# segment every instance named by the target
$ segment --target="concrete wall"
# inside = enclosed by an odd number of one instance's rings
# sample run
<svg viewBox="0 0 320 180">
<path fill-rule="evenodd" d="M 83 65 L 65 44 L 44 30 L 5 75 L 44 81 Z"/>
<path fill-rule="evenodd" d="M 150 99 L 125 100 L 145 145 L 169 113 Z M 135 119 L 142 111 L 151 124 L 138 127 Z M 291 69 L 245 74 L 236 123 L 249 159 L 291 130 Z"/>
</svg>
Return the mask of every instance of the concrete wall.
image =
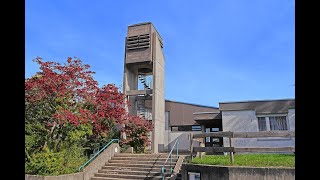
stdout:
<svg viewBox="0 0 320 180">
<path fill-rule="evenodd" d="M 152 120 L 154 127 L 152 134 L 152 153 L 156 153 L 160 152 L 164 150 L 164 145 L 165 123 L 165 90 L 164 92 L 165 84 L 165 61 L 160 42 L 159 37 L 157 34 L 156 30 L 152 28 L 153 32 L 152 34 L 153 38 L 152 43 L 153 67 L 153 88 L 152 97 Z"/>
<path fill-rule="evenodd" d="M 289 109 L 288 111 L 289 125 L 289 130 L 291 131 L 295 131 L 295 109 Z"/>
<path fill-rule="evenodd" d="M 120 153 L 120 148 L 119 144 L 115 143 L 113 143 L 107 148 L 96 158 L 86 167 L 83 170 L 83 172 L 62 175 L 56 176 L 46 176 L 30 175 L 26 174 L 25 176 L 25 180 L 90 180 L 91 176 L 92 178 L 95 172 L 96 174 L 100 168 L 101 169 L 102 166 L 117 153 Z"/>
<path fill-rule="evenodd" d="M 68 174 L 56 176 L 44 176 L 30 175 L 26 174 L 25 176 L 25 180 L 83 180 L 83 172 L 78 173 Z"/>
<path fill-rule="evenodd" d="M 201 180 L 213 180 L 211 179 L 218 180 L 275 180 L 273 179 L 282 180 L 295 180 L 295 168 L 280 168 L 272 167 L 268 168 L 252 167 L 239 167 L 221 166 L 205 165 L 187 164 L 183 164 L 181 173 L 184 180 L 188 180 L 188 172 L 195 172 L 200 173 Z"/>
<path fill-rule="evenodd" d="M 45 176 L 32 175 L 26 174 L 25 175 L 25 180 L 44 180 Z"/>
<path fill-rule="evenodd" d="M 170 130 L 166 130 L 165 138 L 165 150 L 171 150 L 177 138 L 179 138 L 179 145 L 178 143 L 179 152 L 190 152 L 190 141 L 189 137 L 190 133 L 197 134 L 202 132 L 200 131 L 183 131 L 171 132 Z M 199 142 L 194 140 L 194 147 L 199 147 Z M 176 149 L 176 148 L 177 147 L 173 148 Z"/>
<path fill-rule="evenodd" d="M 222 111 L 222 125 L 223 131 L 242 132 L 257 132 L 259 131 L 258 127 L 258 123 L 257 116 L 254 110 L 244 110 L 242 111 Z M 295 138 L 268 137 L 270 138 L 233 138 L 232 141 L 234 147 L 286 147 L 295 147 Z M 288 127 L 290 131 L 295 131 L 295 113 L 294 109 L 289 109 L 287 116 L 287 120 Z M 224 146 L 227 147 L 229 146 L 229 139 L 224 137 Z"/>
</svg>

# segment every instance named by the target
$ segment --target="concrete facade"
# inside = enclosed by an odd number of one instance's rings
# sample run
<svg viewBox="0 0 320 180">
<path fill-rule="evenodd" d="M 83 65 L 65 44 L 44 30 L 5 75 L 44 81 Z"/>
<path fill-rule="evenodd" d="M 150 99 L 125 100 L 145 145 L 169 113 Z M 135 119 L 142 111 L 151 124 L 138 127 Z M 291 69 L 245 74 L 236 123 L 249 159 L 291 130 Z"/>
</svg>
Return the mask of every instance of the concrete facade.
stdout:
<svg viewBox="0 0 320 180">
<path fill-rule="evenodd" d="M 294 109 L 290 109 L 287 114 L 271 114 L 257 115 L 255 110 L 251 110 L 229 111 L 222 111 L 222 119 L 223 131 L 242 132 L 259 132 L 258 125 L 258 117 L 265 117 L 281 115 L 285 115 L 287 117 L 288 131 L 295 131 L 295 113 Z M 232 146 L 237 147 L 295 147 L 295 138 L 286 138 L 270 137 L 268 138 L 232 138 Z M 227 147 L 229 146 L 229 139 L 224 137 L 224 146 Z M 267 127 L 269 124 L 267 121 Z"/>
<path fill-rule="evenodd" d="M 261 167 L 245 167 L 223 166 L 207 165 L 191 164 L 182 164 L 182 179 L 188 180 L 188 172 L 193 172 L 200 173 L 201 180 L 258 180 L 295 180 L 295 168 L 283 168 L 271 167 L 267 168 Z"/>
<path fill-rule="evenodd" d="M 288 109 L 288 113 L 289 125 L 289 130 L 291 131 L 295 131 L 295 109 L 291 108 L 292 109 Z"/>
<path fill-rule="evenodd" d="M 164 56 L 162 52 L 162 47 L 160 37 L 156 32 L 153 32 L 153 53 L 152 51 L 153 57 L 153 72 L 154 70 L 153 79 L 153 83 L 152 106 L 152 120 L 154 128 L 153 132 L 152 133 L 152 152 L 156 153 L 164 151 L 164 138 L 163 134 L 165 133 L 165 97 L 164 93 L 165 83 L 164 81 L 165 77 L 165 61 Z"/>
<path fill-rule="evenodd" d="M 177 138 L 179 139 L 179 145 L 178 143 L 179 152 L 190 152 L 190 137 L 189 139 L 190 133 L 196 134 L 199 133 L 201 133 L 201 131 L 187 131 L 175 132 L 167 131 L 165 132 L 169 134 L 165 136 L 168 137 L 168 136 L 170 137 L 166 140 L 165 141 L 165 150 L 166 150 L 170 151 L 172 148 Z M 199 147 L 199 142 L 195 140 L 193 140 L 194 147 Z M 176 149 L 176 147 L 173 148 Z"/>
<path fill-rule="evenodd" d="M 151 134 L 151 149 L 154 154 L 164 150 L 164 138 L 163 134 L 165 134 L 165 102 L 164 98 L 165 60 L 162 50 L 163 46 L 162 38 L 151 22 L 129 25 L 126 40 L 126 45 L 124 65 L 124 71 L 123 92 L 127 97 L 127 101 L 129 105 L 127 108 L 128 112 L 132 115 L 137 115 L 144 116 L 144 100 L 151 99 L 152 123 L 154 128 Z M 147 76 L 152 76 L 152 84 L 147 85 L 144 78 Z M 146 91 L 145 93 L 141 94 L 141 89 L 139 92 L 139 81 L 143 84 Z M 140 105 L 142 101 L 143 105 Z"/>
</svg>

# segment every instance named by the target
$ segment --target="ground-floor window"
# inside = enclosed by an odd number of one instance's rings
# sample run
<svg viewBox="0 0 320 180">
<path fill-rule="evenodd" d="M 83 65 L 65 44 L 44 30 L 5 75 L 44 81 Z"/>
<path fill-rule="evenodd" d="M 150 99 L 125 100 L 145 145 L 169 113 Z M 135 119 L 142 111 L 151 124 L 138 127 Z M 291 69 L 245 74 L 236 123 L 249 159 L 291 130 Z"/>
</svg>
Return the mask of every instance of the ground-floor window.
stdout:
<svg viewBox="0 0 320 180">
<path fill-rule="evenodd" d="M 171 130 L 172 132 L 179 131 L 201 131 L 201 126 L 199 125 L 187 125 L 183 126 L 171 126 Z"/>
<path fill-rule="evenodd" d="M 284 131 L 288 130 L 287 120 L 287 116 L 283 115 L 284 116 L 262 116 L 258 117 L 258 130 L 261 131 Z"/>
<path fill-rule="evenodd" d="M 286 118 L 286 116 L 276 116 L 274 117 L 269 117 L 270 125 L 270 130 L 288 130 Z"/>
</svg>

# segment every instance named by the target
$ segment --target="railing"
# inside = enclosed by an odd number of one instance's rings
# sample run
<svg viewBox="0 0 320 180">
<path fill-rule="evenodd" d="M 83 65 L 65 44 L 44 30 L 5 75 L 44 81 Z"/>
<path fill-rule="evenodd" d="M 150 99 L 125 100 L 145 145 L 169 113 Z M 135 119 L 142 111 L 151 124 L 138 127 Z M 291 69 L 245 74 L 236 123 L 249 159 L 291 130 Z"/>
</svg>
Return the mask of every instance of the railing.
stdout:
<svg viewBox="0 0 320 180">
<path fill-rule="evenodd" d="M 252 147 L 238 148 L 232 147 L 232 143 L 231 138 L 250 138 L 271 137 L 284 137 L 288 138 L 295 137 L 295 131 L 267 131 L 263 132 L 212 132 L 210 133 L 192 134 L 190 139 L 191 141 L 190 145 L 191 155 L 191 159 L 193 151 L 198 152 L 229 152 L 230 154 L 230 160 L 233 165 L 234 162 L 233 152 L 287 152 L 294 153 L 296 148 L 292 147 Z M 193 147 L 193 139 L 201 138 L 205 138 L 206 137 L 224 137 L 229 138 L 229 147 Z"/>
<path fill-rule="evenodd" d="M 81 169 L 82 169 L 87 165 L 93 160 L 105 149 L 112 143 L 115 141 L 119 142 L 119 139 L 112 139 L 104 146 L 103 147 L 103 148 L 98 151 L 98 152 L 82 165 L 81 165 L 78 170 L 80 173 Z"/>
<path fill-rule="evenodd" d="M 170 158 L 170 173 L 174 172 L 173 171 L 172 166 L 172 152 L 175 146 L 176 146 L 176 155 L 178 158 L 178 146 L 179 142 L 177 141 L 180 139 L 177 139 L 174 144 L 167 158 L 166 157 L 166 162 L 165 160 L 164 164 L 161 169 L 162 175 L 162 180 L 164 180 L 165 176 L 164 172 L 164 168 L 169 158 Z"/>
</svg>

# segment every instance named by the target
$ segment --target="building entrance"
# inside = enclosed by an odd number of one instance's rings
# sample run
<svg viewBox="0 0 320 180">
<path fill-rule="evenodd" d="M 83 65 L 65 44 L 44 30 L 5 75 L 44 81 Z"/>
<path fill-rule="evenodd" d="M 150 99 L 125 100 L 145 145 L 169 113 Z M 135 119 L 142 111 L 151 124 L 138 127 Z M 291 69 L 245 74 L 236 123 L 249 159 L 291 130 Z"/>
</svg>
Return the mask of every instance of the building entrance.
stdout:
<svg viewBox="0 0 320 180">
<path fill-rule="evenodd" d="M 216 138 L 218 137 L 206 137 L 205 139 L 204 137 L 205 147 L 222 147 L 223 143 L 223 139 L 222 137 Z M 205 126 L 205 133 L 216 132 L 221 131 L 221 129 L 217 127 Z"/>
</svg>

